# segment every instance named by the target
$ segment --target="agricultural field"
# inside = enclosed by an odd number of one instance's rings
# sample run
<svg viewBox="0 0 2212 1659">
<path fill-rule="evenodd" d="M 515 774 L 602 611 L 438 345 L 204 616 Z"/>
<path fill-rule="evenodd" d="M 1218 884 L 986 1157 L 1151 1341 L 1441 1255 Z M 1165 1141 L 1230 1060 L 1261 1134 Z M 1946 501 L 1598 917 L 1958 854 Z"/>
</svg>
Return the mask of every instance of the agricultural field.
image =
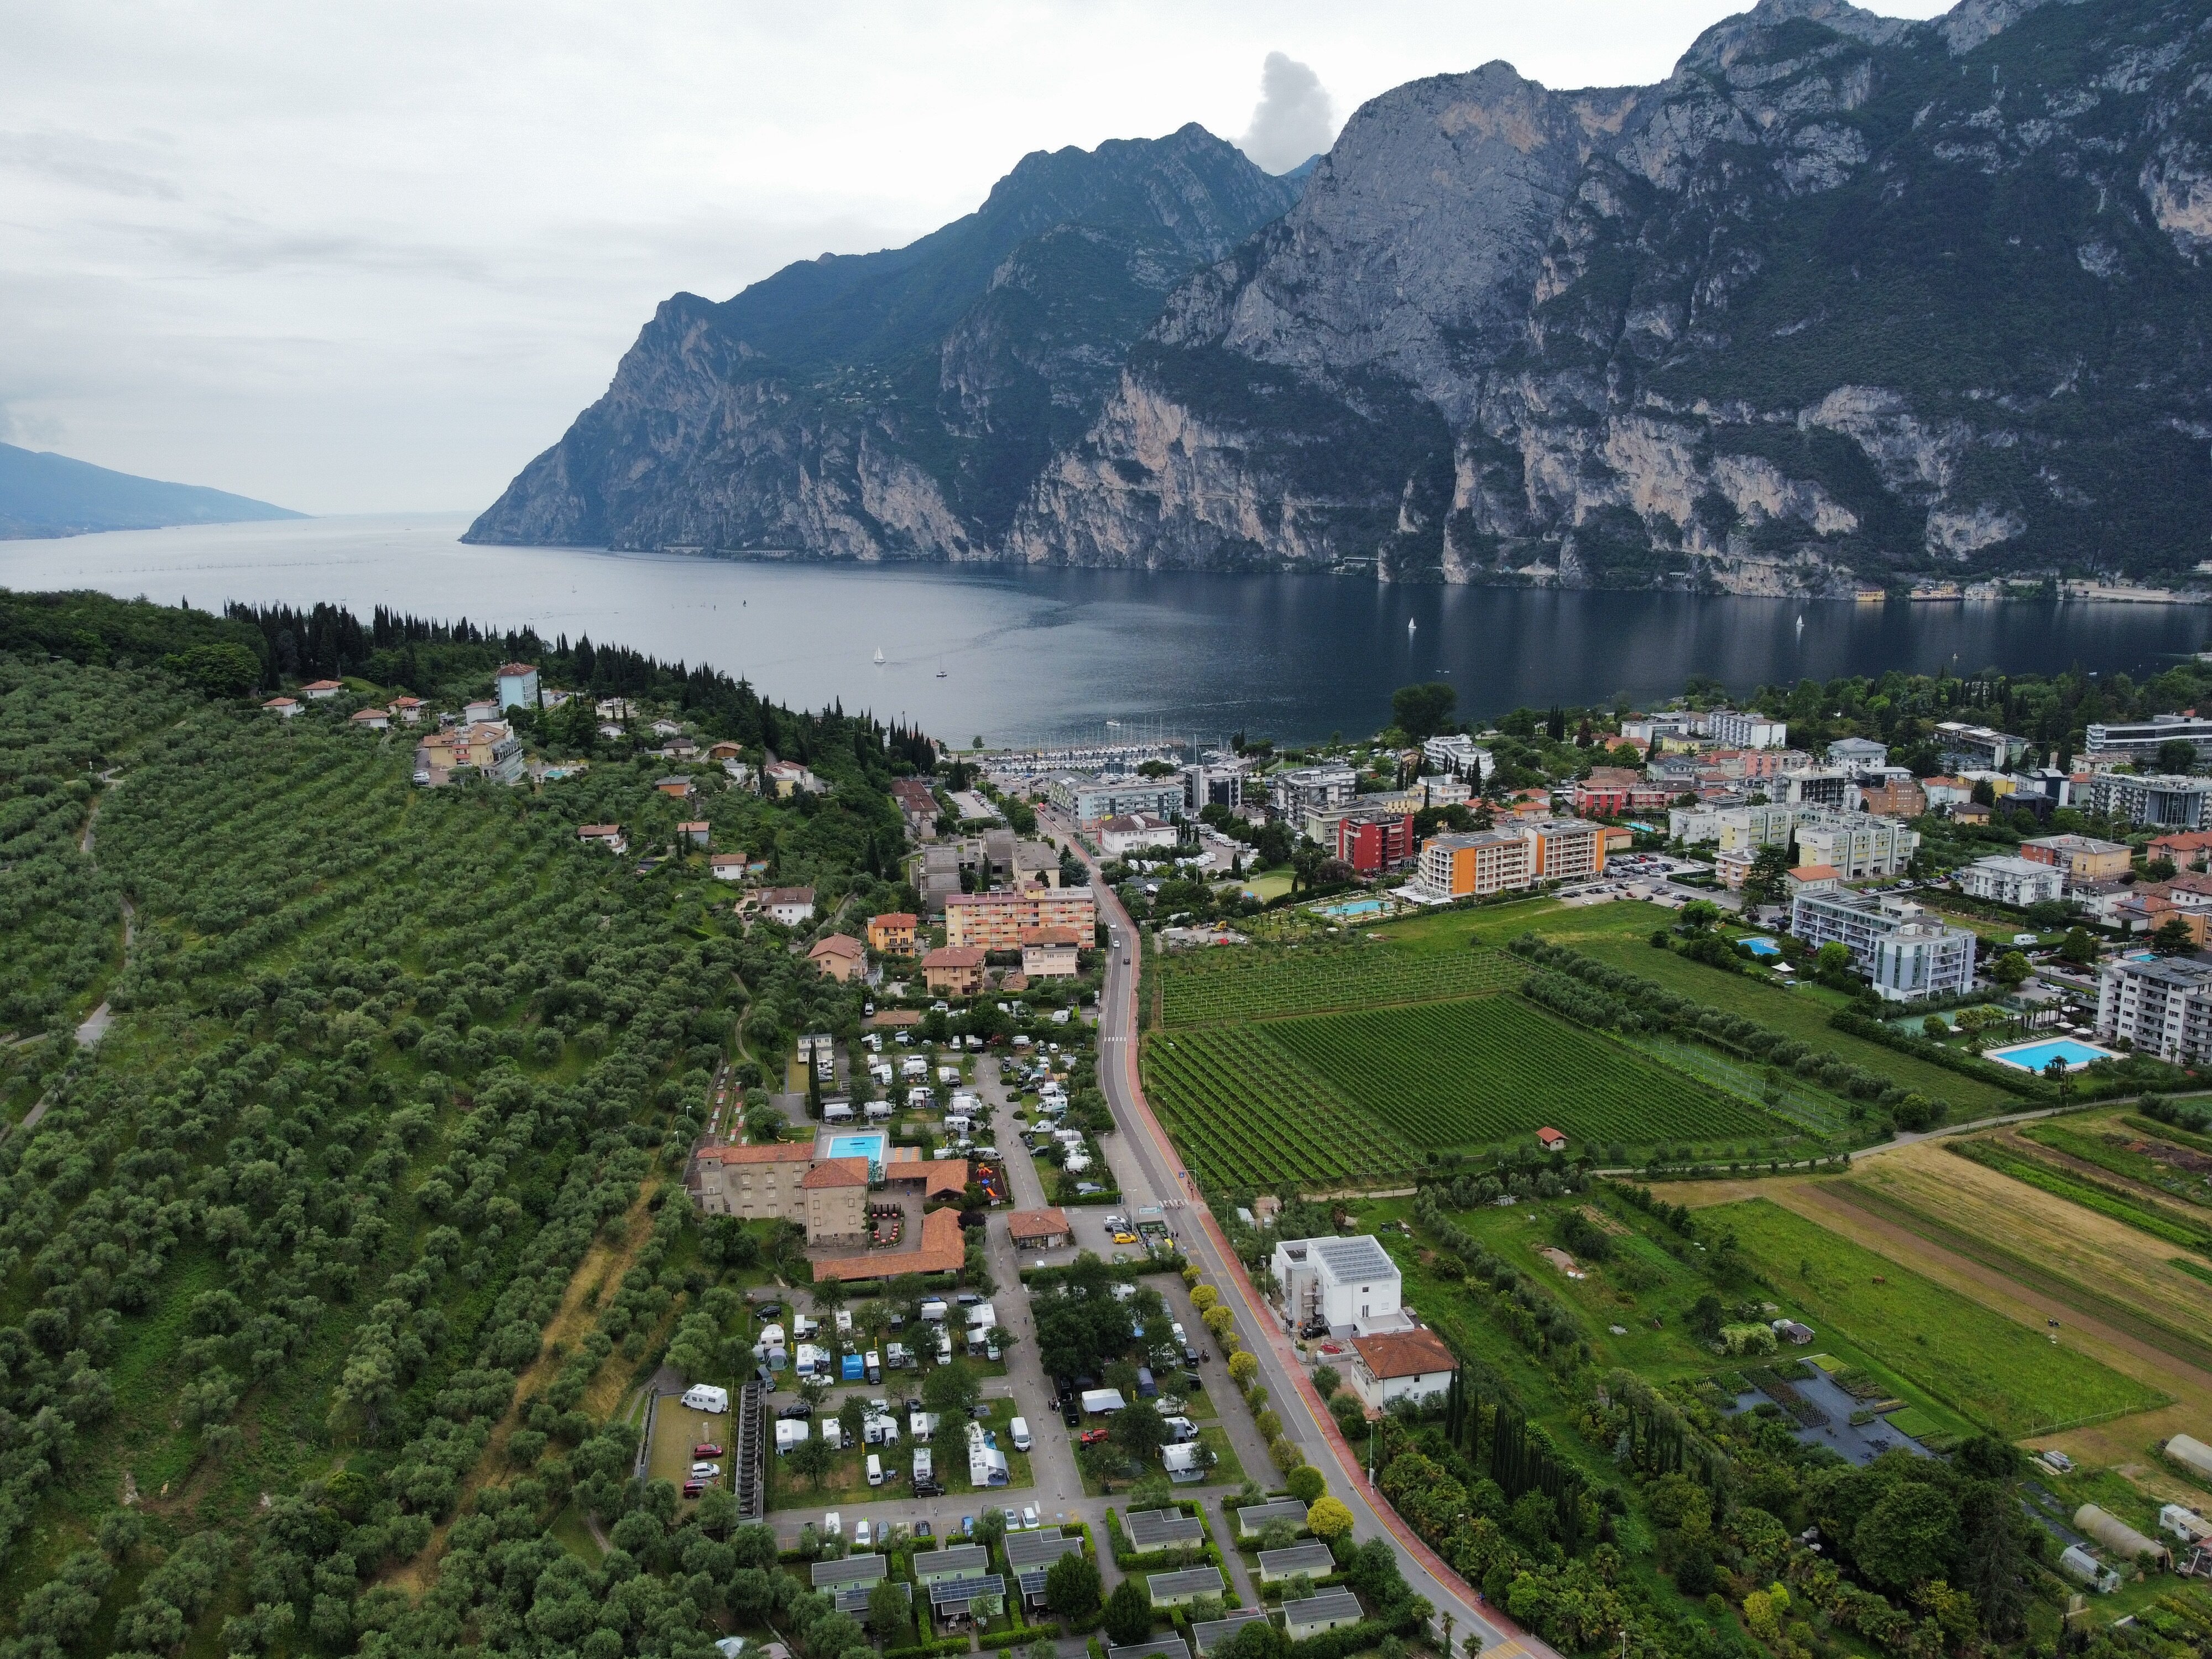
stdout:
<svg viewBox="0 0 2212 1659">
<path fill-rule="evenodd" d="M 2021 1099 L 1999 1087 L 1838 1030 L 1828 1024 L 1829 1015 L 1846 1006 L 1845 1000 L 1818 986 L 1783 987 L 1768 977 L 1729 973 L 1649 945 L 1650 933 L 1673 923 L 1674 913 L 1653 905 L 1628 902 L 1570 908 L 1548 899 L 1473 913 L 1454 913 L 1387 926 L 1382 931 L 1395 941 L 1400 931 L 1414 929 L 1403 947 L 1441 955 L 1472 941 L 1497 949 L 1521 933 L 1532 931 L 1666 988 L 1825 1050 L 1848 1064 L 1888 1077 L 1904 1089 L 1950 1103 L 1954 1121 L 2018 1110 Z"/>
<path fill-rule="evenodd" d="M 2172 1242 L 1990 1168 L 1929 1145 L 1871 1159 L 1836 1192 L 1937 1243 L 1991 1265 L 2020 1280 L 2197 1365 L 2212 1365 L 2212 1305 L 2197 1277 L 2175 1263 L 2203 1259 Z"/>
<path fill-rule="evenodd" d="M 1385 946 L 1360 943 L 1274 948 L 1222 949 L 1170 956 L 1158 964 L 1160 1023 L 1164 1029 L 1481 994 L 1517 985 L 1526 970 L 1509 957 L 1488 951 L 1418 955 Z"/>
<path fill-rule="evenodd" d="M 1144 1087 L 1162 1121 L 1204 1186 L 1265 1189 L 1304 1182 L 1358 1183 L 1407 1171 L 1419 1164 L 1419 1156 L 1379 1117 L 1361 1109 L 1275 1041 L 1274 1026 L 1230 1026 L 1182 1030 L 1154 1037 L 1144 1050 Z"/>
<path fill-rule="evenodd" d="M 2068 1160 L 2077 1160 L 2114 1176 L 2161 1203 L 2177 1200 L 2191 1206 L 2212 1206 L 2212 1154 L 2200 1137 L 2130 1114 L 2075 1116 L 2023 1126 L 2019 1132 L 2023 1138 Z"/>
<path fill-rule="evenodd" d="M 1516 999 L 1494 997 L 1282 1021 L 1269 1025 L 1267 1033 L 1351 1098 L 1382 1117 L 1407 1144 L 1424 1150 L 1460 1149 L 1496 1144 L 1547 1125 L 1559 1128 L 1578 1147 L 1645 1147 L 1662 1142 L 1732 1140 L 1772 1133 L 1777 1125 L 1768 1115 L 1643 1058 L 1622 1043 L 1582 1031 Z"/>
<path fill-rule="evenodd" d="M 1698 1223 L 1710 1237 L 1732 1233 L 1737 1247 L 1769 1282 L 1796 1297 L 1826 1341 L 1828 1326 L 1838 1327 L 1882 1365 L 1965 1417 L 2009 1439 L 2149 1409 L 2165 1404 L 2166 1397 L 2091 1358 L 1966 1298 L 1767 1200 L 1756 1199 L 1700 1211 Z"/>
<path fill-rule="evenodd" d="M 2145 1203 L 2115 1182 L 2036 1154 L 2037 1143 L 2022 1139 L 1991 1136 L 1950 1140 L 1948 1149 L 1981 1165 L 2176 1245 L 2201 1252 L 2212 1251 L 2212 1232 L 2200 1218 L 2172 1214 L 2155 1201 Z"/>
</svg>

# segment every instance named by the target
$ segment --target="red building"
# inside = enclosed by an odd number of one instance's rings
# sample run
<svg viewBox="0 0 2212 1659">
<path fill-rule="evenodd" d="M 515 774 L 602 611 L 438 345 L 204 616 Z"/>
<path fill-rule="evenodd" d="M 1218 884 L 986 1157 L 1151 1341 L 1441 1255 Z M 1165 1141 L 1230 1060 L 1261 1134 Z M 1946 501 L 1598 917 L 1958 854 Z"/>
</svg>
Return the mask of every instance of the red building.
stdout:
<svg viewBox="0 0 2212 1659">
<path fill-rule="evenodd" d="M 1335 856 L 1361 875 L 1376 875 L 1411 860 L 1418 851 L 1413 832 L 1413 817 L 1410 815 L 1359 813 L 1343 817 L 1337 823 Z"/>
</svg>

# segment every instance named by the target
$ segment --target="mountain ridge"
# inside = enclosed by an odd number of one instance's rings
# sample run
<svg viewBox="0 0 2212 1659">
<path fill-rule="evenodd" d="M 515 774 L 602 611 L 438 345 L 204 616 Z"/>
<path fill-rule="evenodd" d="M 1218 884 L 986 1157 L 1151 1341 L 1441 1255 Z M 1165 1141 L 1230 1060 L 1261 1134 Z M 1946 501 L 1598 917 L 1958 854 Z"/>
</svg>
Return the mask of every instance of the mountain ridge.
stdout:
<svg viewBox="0 0 2212 1659">
<path fill-rule="evenodd" d="M 1285 204 L 1231 246 L 1125 220 L 1007 259 L 1029 308 L 976 300 L 929 354 L 923 337 L 843 371 L 853 417 L 836 423 L 854 481 L 830 514 L 787 515 L 778 529 L 801 556 L 984 559 L 1159 568 L 1369 570 L 1380 578 L 1826 593 L 1933 574 L 2002 575 L 2063 569 L 2171 574 L 2212 554 L 2212 21 L 2186 0 L 1971 0 L 1924 23 L 1881 17 L 1835 0 L 1764 0 L 1703 32 L 1656 86 L 1553 91 L 1498 62 L 1406 83 L 1363 104 Z M 684 481 L 658 473 L 648 500 L 601 521 L 613 544 L 746 550 L 686 501 L 731 489 L 729 466 L 702 456 Z M 647 401 L 596 455 L 584 442 L 565 465 L 607 477 L 665 410 Z M 494 540 L 536 495 L 528 470 L 477 529 Z M 750 434 L 754 493 L 795 469 Z M 1136 245 L 1158 234 L 1191 268 L 1161 289 L 1170 258 Z"/>
<path fill-rule="evenodd" d="M 52 453 L 0 442 L 0 539 L 52 538 L 118 530 L 307 517 L 270 503 L 204 486 L 182 484 L 125 473 Z"/>
</svg>

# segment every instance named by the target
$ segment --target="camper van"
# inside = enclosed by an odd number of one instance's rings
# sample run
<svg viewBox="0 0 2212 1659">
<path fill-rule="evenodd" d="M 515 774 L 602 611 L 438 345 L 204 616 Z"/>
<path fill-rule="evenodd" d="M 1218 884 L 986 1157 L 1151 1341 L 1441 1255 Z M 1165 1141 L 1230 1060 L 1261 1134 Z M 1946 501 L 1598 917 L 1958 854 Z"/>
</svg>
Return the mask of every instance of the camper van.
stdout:
<svg viewBox="0 0 2212 1659">
<path fill-rule="evenodd" d="M 867 1484 L 871 1486 L 881 1486 L 884 1483 L 884 1479 L 880 1456 L 871 1453 L 866 1459 L 866 1474 Z"/>
<path fill-rule="evenodd" d="M 1012 1443 L 1017 1451 L 1025 1453 L 1031 1449 L 1032 1440 L 1025 1418 L 1018 1416 L 1012 1419 L 1010 1426 Z"/>
<path fill-rule="evenodd" d="M 952 1358 L 952 1346 L 949 1329 L 939 1328 L 937 1338 L 937 1363 L 940 1365 L 950 1364 Z"/>
<path fill-rule="evenodd" d="M 729 1407 L 729 1396 L 726 1389 L 710 1385 L 695 1384 L 683 1395 L 681 1402 L 685 1407 L 718 1414 L 726 1413 Z"/>
<path fill-rule="evenodd" d="M 880 1383 L 883 1379 L 883 1366 L 879 1352 L 873 1350 L 866 1351 L 864 1358 L 866 1378 L 869 1383 Z"/>
<path fill-rule="evenodd" d="M 912 1462 L 912 1480 L 916 1496 L 929 1496 L 935 1489 L 933 1449 L 926 1444 L 914 1449 Z"/>
</svg>

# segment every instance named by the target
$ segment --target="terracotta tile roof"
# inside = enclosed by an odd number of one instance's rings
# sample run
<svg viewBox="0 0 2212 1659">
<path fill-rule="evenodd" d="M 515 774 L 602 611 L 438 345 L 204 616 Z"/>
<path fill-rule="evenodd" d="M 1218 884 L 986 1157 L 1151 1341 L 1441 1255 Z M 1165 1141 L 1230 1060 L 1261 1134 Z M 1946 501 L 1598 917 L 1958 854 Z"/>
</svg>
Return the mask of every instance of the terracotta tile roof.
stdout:
<svg viewBox="0 0 2212 1659">
<path fill-rule="evenodd" d="M 1431 1330 L 1419 1328 L 1412 1332 L 1352 1338 L 1352 1345 L 1370 1373 L 1378 1379 L 1425 1375 L 1455 1370 L 1458 1361 L 1449 1348 Z"/>
<path fill-rule="evenodd" d="M 888 1029 L 916 1027 L 922 1022 L 923 1015 L 916 1010 L 885 1010 L 869 1017 L 866 1023 L 870 1027 Z"/>
<path fill-rule="evenodd" d="M 715 1162 L 726 1165 L 752 1165 L 811 1163 L 813 1156 L 812 1146 L 803 1140 L 745 1146 L 726 1146 L 703 1149 L 698 1155 L 702 1162 Z"/>
<path fill-rule="evenodd" d="M 580 837 L 604 838 L 620 835 L 622 826 L 613 823 L 580 825 L 576 832 Z"/>
<path fill-rule="evenodd" d="M 343 690 L 343 683 L 337 680 L 323 679 L 306 684 L 301 689 L 307 691 Z"/>
<path fill-rule="evenodd" d="M 1019 937 L 1024 946 L 1080 945 L 1080 937 L 1074 930 L 1062 927 L 1041 927 L 1023 930 Z"/>
<path fill-rule="evenodd" d="M 523 675 L 536 672 L 536 665 L 519 663 L 509 663 L 501 665 L 497 672 L 497 677 L 509 677 Z"/>
<path fill-rule="evenodd" d="M 868 1184 L 868 1164 L 865 1158 L 840 1158 L 826 1159 L 814 1165 L 799 1182 L 805 1190 L 864 1188 Z"/>
<path fill-rule="evenodd" d="M 748 862 L 748 855 L 741 852 L 711 854 L 708 860 L 709 867 L 719 868 L 745 866 Z"/>
<path fill-rule="evenodd" d="M 886 1279 L 907 1273 L 933 1273 L 957 1272 L 965 1261 L 965 1243 L 957 1211 L 946 1207 L 925 1215 L 920 1229 L 920 1249 L 909 1251 L 877 1250 L 854 1256 L 822 1261 L 814 1263 L 814 1278 L 817 1282 L 826 1278 L 842 1279 Z"/>
<path fill-rule="evenodd" d="M 811 906 L 814 903 L 815 893 L 811 887 L 795 887 L 792 888 L 775 888 L 765 890 L 761 893 L 759 901 L 762 905 L 770 907 L 785 904 Z"/>
<path fill-rule="evenodd" d="M 932 951 L 922 958 L 921 965 L 924 969 L 974 968 L 981 966 L 986 960 L 986 952 L 981 947 L 964 946 L 944 946 Z"/>
<path fill-rule="evenodd" d="M 1007 1218 L 1009 1237 L 1016 1241 L 1067 1236 L 1069 1225 L 1064 1211 L 1055 1206 L 1041 1209 L 1015 1212 Z"/>
<path fill-rule="evenodd" d="M 871 927 L 914 928 L 919 925 L 919 918 L 915 915 L 908 913 L 887 913 L 872 916 L 870 920 Z"/>
<path fill-rule="evenodd" d="M 1816 864 L 1796 866 L 1788 872 L 1793 878 L 1803 881 L 1839 879 L 1841 872 L 1834 866 Z"/>
<path fill-rule="evenodd" d="M 866 957 L 866 947 L 860 941 L 844 934 L 839 933 L 828 936 L 815 944 L 808 952 L 810 959 L 830 957 L 860 958 Z"/>
</svg>

